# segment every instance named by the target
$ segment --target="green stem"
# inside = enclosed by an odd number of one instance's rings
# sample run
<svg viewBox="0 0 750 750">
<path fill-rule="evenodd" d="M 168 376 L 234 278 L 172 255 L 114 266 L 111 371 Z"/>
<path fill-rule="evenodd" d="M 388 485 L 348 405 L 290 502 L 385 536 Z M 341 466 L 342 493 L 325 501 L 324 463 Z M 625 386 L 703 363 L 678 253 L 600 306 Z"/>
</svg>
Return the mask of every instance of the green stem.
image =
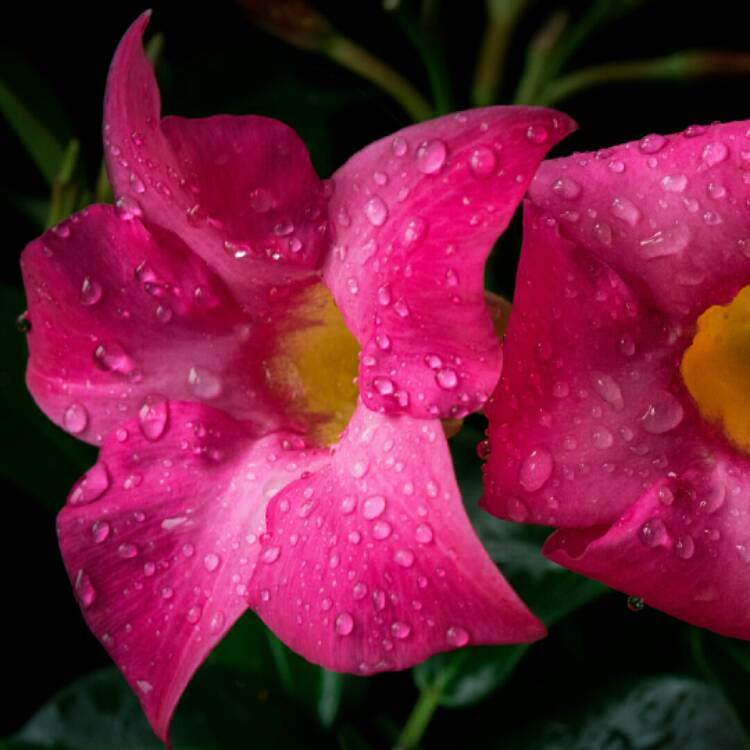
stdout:
<svg viewBox="0 0 750 750">
<path fill-rule="evenodd" d="M 454 108 L 449 76 L 446 65 L 443 51 L 434 31 L 434 18 L 432 30 L 420 26 L 408 6 L 401 2 L 395 10 L 396 17 L 403 31 L 419 55 L 427 73 L 432 96 L 435 106 L 436 114 L 444 114 L 451 112 Z"/>
<path fill-rule="evenodd" d="M 533 103 L 552 106 L 590 88 L 618 82 L 632 82 L 666 80 L 680 80 L 699 77 L 742 76 L 750 75 L 750 53 L 703 50 L 689 50 L 675 53 L 664 57 L 651 59 L 613 62 L 581 69 L 550 83 L 533 99 Z"/>
<path fill-rule="evenodd" d="M 344 36 L 333 33 L 321 49 L 322 53 L 344 67 L 377 85 L 399 103 L 404 110 L 416 121 L 428 119 L 433 116 L 432 107 L 420 92 L 407 80 L 382 60 Z"/>
<path fill-rule="evenodd" d="M 525 6 L 527 0 L 487 0 L 488 23 L 485 29 L 476 64 L 472 86 L 472 101 L 475 106 L 486 106 L 495 102 L 502 87 L 508 51 L 515 28 Z"/>
<path fill-rule="evenodd" d="M 52 184 L 49 212 L 47 217 L 46 228 L 53 226 L 74 211 L 78 190 L 72 179 L 78 162 L 80 150 L 80 142 L 76 139 L 72 139 L 67 145 L 59 171 Z"/>
<path fill-rule="evenodd" d="M 524 70 L 516 90 L 513 100 L 515 104 L 529 104 L 534 102 L 537 94 L 546 79 L 550 56 L 557 45 L 568 23 L 568 15 L 563 11 L 556 11 L 548 20 L 546 24 L 539 30 L 532 40 L 527 51 Z"/>
</svg>

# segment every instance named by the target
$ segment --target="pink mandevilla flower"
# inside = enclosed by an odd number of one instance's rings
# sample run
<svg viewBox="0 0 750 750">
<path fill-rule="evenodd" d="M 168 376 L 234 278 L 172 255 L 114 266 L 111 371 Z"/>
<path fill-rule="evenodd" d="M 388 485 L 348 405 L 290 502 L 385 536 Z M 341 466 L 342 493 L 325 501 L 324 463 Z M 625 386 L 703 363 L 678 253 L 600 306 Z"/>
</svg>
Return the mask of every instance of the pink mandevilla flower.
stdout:
<svg viewBox="0 0 750 750">
<path fill-rule="evenodd" d="M 57 522 L 63 558 L 86 620 L 135 690 L 156 733 L 165 739 L 175 704 L 198 665 L 244 611 L 251 607 L 291 648 L 327 668 L 363 674 L 407 667 L 436 652 L 476 643 L 529 642 L 545 630 L 514 594 L 480 545 L 463 511 L 440 418 L 459 417 L 482 406 L 500 374 L 501 354 L 483 298 L 483 263 L 498 233 L 504 229 L 546 150 L 573 128 L 570 119 L 544 109 L 491 108 L 452 115 L 406 129 L 360 151 L 326 183 L 317 179 L 301 140 L 284 124 L 261 117 L 161 118 L 158 86 L 140 45 L 147 13 L 128 30 L 116 53 L 106 87 L 104 144 L 117 206 L 92 205 L 28 245 L 21 259 L 30 310 L 28 386 L 45 414 L 72 434 L 101 447 L 98 463 L 75 485 Z"/>
<path fill-rule="evenodd" d="M 557 563 L 607 583 L 679 618 L 729 636 L 750 639 L 750 333 L 750 213 L 750 122 L 693 127 L 673 136 L 650 135 L 638 142 L 543 163 L 531 187 L 515 303 L 506 338 L 507 365 L 489 411 L 492 454 L 486 466 L 485 508 L 501 517 L 562 527 L 545 543 L 545 554 Z"/>
</svg>

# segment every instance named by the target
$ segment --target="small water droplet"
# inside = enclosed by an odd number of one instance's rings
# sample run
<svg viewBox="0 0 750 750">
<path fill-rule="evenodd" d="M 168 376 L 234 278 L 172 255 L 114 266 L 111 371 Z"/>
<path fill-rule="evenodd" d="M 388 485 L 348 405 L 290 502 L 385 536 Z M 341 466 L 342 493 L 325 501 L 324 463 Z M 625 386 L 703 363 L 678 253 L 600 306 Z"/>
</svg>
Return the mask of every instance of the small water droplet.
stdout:
<svg viewBox="0 0 750 750">
<path fill-rule="evenodd" d="M 395 389 L 393 382 L 389 379 L 380 377 L 373 380 L 373 386 L 379 394 L 384 396 L 393 394 Z"/>
<path fill-rule="evenodd" d="M 395 136 L 391 144 L 394 155 L 401 157 L 406 153 L 408 146 L 406 140 L 401 136 Z"/>
<path fill-rule="evenodd" d="M 271 564 L 275 563 L 279 559 L 281 552 L 280 547 L 276 546 L 272 546 L 265 549 L 262 555 L 262 559 L 264 563 Z"/>
<path fill-rule="evenodd" d="M 212 400 L 218 397 L 222 393 L 223 387 L 221 379 L 216 375 L 205 368 L 194 366 L 189 369 L 187 380 L 191 392 L 197 397 L 204 400 Z"/>
<path fill-rule="evenodd" d="M 458 377 L 455 371 L 448 368 L 437 370 L 435 377 L 437 383 L 443 390 L 450 390 L 454 388 L 458 385 Z"/>
<path fill-rule="evenodd" d="M 80 301 L 83 306 L 92 306 L 101 300 L 103 294 L 103 290 L 100 283 L 88 276 L 83 279 L 80 295 Z"/>
<path fill-rule="evenodd" d="M 408 549 L 398 549 L 394 555 L 394 562 L 405 568 L 409 568 L 413 566 L 415 559 L 414 553 Z"/>
<path fill-rule="evenodd" d="M 611 204 L 610 211 L 615 217 L 623 221 L 632 227 L 637 224 L 641 217 L 641 213 L 634 203 L 628 199 L 623 197 L 615 197 Z"/>
<path fill-rule="evenodd" d="M 138 413 L 139 425 L 141 431 L 146 438 L 151 441 L 155 441 L 162 437 L 168 424 L 169 416 L 169 403 L 166 397 L 156 394 L 152 394 L 147 396 Z"/>
<path fill-rule="evenodd" d="M 562 198 L 569 200 L 579 197 L 582 191 L 581 185 L 573 179 L 563 176 L 555 181 L 552 185 L 552 191 Z"/>
<path fill-rule="evenodd" d="M 220 558 L 217 554 L 213 553 L 208 553 L 203 557 L 203 562 L 205 569 L 209 572 L 214 572 L 220 564 Z"/>
<path fill-rule="evenodd" d="M 110 536 L 111 528 L 110 524 L 106 521 L 100 520 L 93 523 L 91 527 L 91 531 L 92 537 L 95 543 L 99 544 L 105 541 Z"/>
<path fill-rule="evenodd" d="M 720 142 L 713 142 L 715 143 L 710 143 L 705 146 L 702 153 L 702 158 L 705 164 L 709 166 L 713 166 L 723 161 L 727 158 L 729 151 L 726 145 Z"/>
<path fill-rule="evenodd" d="M 693 538 L 689 535 L 679 536 L 676 541 L 674 549 L 676 556 L 682 559 L 687 560 L 693 557 L 695 550 L 695 544 Z"/>
<path fill-rule="evenodd" d="M 604 401 L 612 406 L 615 411 L 621 411 L 624 407 L 624 401 L 621 389 L 619 385 L 611 376 L 601 373 L 594 373 L 593 378 L 594 388 L 598 394 Z"/>
<path fill-rule="evenodd" d="M 408 638 L 412 631 L 411 626 L 406 623 L 400 622 L 395 622 L 391 624 L 391 634 L 396 638 L 402 640 Z"/>
<path fill-rule="evenodd" d="M 428 523 L 423 523 L 418 525 L 415 532 L 415 537 L 418 542 L 423 544 L 427 544 L 433 541 L 434 535 L 432 528 Z"/>
<path fill-rule="evenodd" d="M 676 397 L 663 390 L 650 404 L 640 419 L 646 431 L 653 434 L 660 434 L 668 432 L 678 426 L 683 419 L 684 411 L 682 406 Z"/>
<path fill-rule="evenodd" d="M 663 521 L 658 517 L 647 520 L 640 528 L 639 533 L 639 537 L 642 543 L 648 547 L 654 547 L 664 543 L 667 536 L 666 528 Z"/>
<path fill-rule="evenodd" d="M 546 128 L 540 125 L 531 125 L 527 128 L 526 135 L 527 139 L 537 144 L 542 144 L 547 142 L 549 138 L 549 134 Z"/>
<path fill-rule="evenodd" d="M 365 205 L 365 215 L 373 226 L 378 227 L 382 226 L 385 222 L 388 216 L 388 209 L 384 201 L 379 196 L 374 196 L 369 199 Z"/>
<path fill-rule="evenodd" d="M 375 539 L 381 541 L 389 537 L 392 532 L 392 526 L 387 521 L 379 520 L 373 523 L 372 534 Z"/>
<path fill-rule="evenodd" d="M 446 639 L 449 645 L 456 647 L 464 647 L 469 641 L 469 632 L 460 626 L 451 626 L 446 631 Z"/>
<path fill-rule="evenodd" d="M 88 575 L 80 568 L 75 577 L 74 587 L 77 597 L 82 606 L 87 607 L 91 606 L 95 601 L 97 594 L 95 589 Z"/>
<path fill-rule="evenodd" d="M 659 152 L 666 144 L 667 140 L 664 136 L 657 134 L 650 134 L 641 139 L 639 143 L 639 148 L 643 153 L 652 154 Z"/>
<path fill-rule="evenodd" d="M 634 596 L 629 596 L 627 599 L 627 606 L 629 610 L 634 612 L 638 612 L 644 609 L 645 603 L 642 597 Z"/>
<path fill-rule="evenodd" d="M 676 175 L 667 175 L 662 178 L 661 183 L 663 189 L 668 192 L 683 192 L 687 186 L 688 180 L 684 174 L 680 174 Z"/>
<path fill-rule="evenodd" d="M 481 461 L 487 461 L 491 454 L 491 444 L 489 439 L 484 439 L 478 443 L 477 448 L 477 454 Z"/>
<path fill-rule="evenodd" d="M 472 151 L 469 161 L 470 167 L 474 175 L 480 178 L 485 178 L 492 174 L 495 169 L 497 160 L 495 154 L 491 148 L 484 146 L 479 146 Z"/>
<path fill-rule="evenodd" d="M 656 231 L 650 236 L 640 240 L 638 252 L 641 257 L 648 259 L 678 254 L 687 247 L 691 239 L 691 232 L 688 226 L 683 224 L 677 224 L 666 229 Z"/>
<path fill-rule="evenodd" d="M 105 463 L 99 462 L 92 467 L 73 488 L 70 493 L 67 502 L 71 504 L 86 504 L 92 502 L 102 496 L 109 487 L 110 483 L 109 475 Z"/>
<path fill-rule="evenodd" d="M 138 554 L 138 548 L 136 545 L 128 543 L 123 543 L 118 546 L 117 551 L 118 556 L 124 559 L 130 559 L 136 557 Z"/>
</svg>

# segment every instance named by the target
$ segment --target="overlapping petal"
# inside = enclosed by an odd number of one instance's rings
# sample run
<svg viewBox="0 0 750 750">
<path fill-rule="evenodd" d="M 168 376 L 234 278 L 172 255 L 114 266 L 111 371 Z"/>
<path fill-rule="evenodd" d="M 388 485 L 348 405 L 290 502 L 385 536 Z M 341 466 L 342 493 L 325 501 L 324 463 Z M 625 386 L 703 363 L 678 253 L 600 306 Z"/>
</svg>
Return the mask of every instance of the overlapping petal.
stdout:
<svg viewBox="0 0 750 750">
<path fill-rule="evenodd" d="M 148 222 L 175 233 L 221 275 L 229 287 L 250 299 L 261 289 L 316 269 L 327 246 L 326 188 L 317 177 L 304 144 L 293 130 L 279 121 L 257 116 L 219 116 L 196 120 L 172 117 L 161 120 L 159 91 L 152 68 L 143 51 L 141 38 L 151 14 L 145 12 L 129 29 L 116 51 L 107 82 L 104 118 L 104 142 L 108 171 L 116 197 L 139 206 Z"/>
<path fill-rule="evenodd" d="M 541 108 L 494 107 L 450 115 L 404 129 L 363 149 L 335 173 L 331 209 L 335 246 L 325 265 L 325 279 L 361 347 L 360 386 L 367 406 L 391 413 L 402 411 L 421 418 L 462 416 L 482 406 L 498 379 L 502 358 L 484 301 L 483 278 L 485 260 L 499 234 L 505 229 L 537 166 L 548 149 L 574 128 L 570 118 Z"/>
<path fill-rule="evenodd" d="M 747 282 L 750 251 L 746 200 L 750 178 L 750 121 L 691 127 L 672 136 L 650 135 L 643 139 L 590 154 L 580 154 L 543 163 L 528 191 L 532 201 L 560 222 L 561 233 L 626 277 L 638 292 L 648 296 L 652 305 L 673 317 L 691 323 L 708 305 L 728 300 Z"/>
<path fill-rule="evenodd" d="M 745 205 L 750 182 L 748 122 L 689 129 L 673 137 L 649 136 L 640 142 L 545 163 L 534 180 L 525 212 L 525 233 L 514 304 L 506 339 L 507 365 L 489 410 L 491 455 L 485 470 L 485 508 L 501 516 L 564 527 L 549 539 L 544 551 L 557 562 L 645 600 L 649 604 L 688 621 L 734 637 L 750 638 L 748 541 L 750 537 L 749 458 L 722 433 L 721 425 L 704 419 L 681 377 L 680 364 L 695 335 L 697 318 L 710 306 L 727 304 L 750 280 L 750 257 L 745 251 L 750 228 Z"/>
<path fill-rule="evenodd" d="M 178 402 L 169 404 L 166 423 L 158 435 L 134 420 L 106 438 L 98 462 L 74 489 L 57 522 L 64 560 L 89 626 L 106 647 L 138 695 L 156 732 L 164 739 L 178 696 L 206 655 L 249 604 L 296 651 L 328 668 L 360 674 L 407 667 L 435 652 L 475 643 L 499 643 L 535 640 L 545 631 L 510 589 L 478 541 L 463 510 L 440 423 L 388 418 L 360 406 L 340 443 L 331 450 L 307 449 L 300 437 L 278 433 L 257 440 L 240 422 L 209 406 Z"/>
<path fill-rule="evenodd" d="M 213 272 L 172 234 L 149 232 L 135 215 L 106 206 L 91 206 L 28 245 L 21 259 L 32 327 L 27 339 L 31 350 L 26 382 L 39 405 L 51 419 L 87 442 L 99 443 L 107 432 L 138 413 L 148 403 L 168 399 L 205 401 L 263 429 L 295 425 L 284 403 L 268 389 L 262 361 L 273 353 L 275 342 L 294 309 L 295 286 L 286 288 L 250 314 L 239 306 Z M 276 316 L 272 325 L 266 318 L 270 309 Z"/>
<path fill-rule="evenodd" d="M 320 470 L 276 495 L 270 505 L 263 555 L 273 564 L 261 565 L 252 582 L 252 606 L 269 626 L 294 649 L 325 668 L 362 674 L 409 667 L 434 653 L 472 644 L 532 641 L 544 635 L 544 626 L 531 615 L 500 574 L 477 538 L 463 508 L 440 422 L 384 417 L 360 405 L 330 459 Z"/>
</svg>

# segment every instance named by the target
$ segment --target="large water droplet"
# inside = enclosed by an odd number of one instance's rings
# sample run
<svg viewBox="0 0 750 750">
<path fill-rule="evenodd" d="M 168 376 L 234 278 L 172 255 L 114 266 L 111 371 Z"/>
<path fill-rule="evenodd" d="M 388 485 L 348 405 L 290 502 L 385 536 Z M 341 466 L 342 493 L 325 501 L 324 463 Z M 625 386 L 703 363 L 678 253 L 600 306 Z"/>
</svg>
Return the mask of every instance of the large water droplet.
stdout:
<svg viewBox="0 0 750 750">
<path fill-rule="evenodd" d="M 70 493 L 67 502 L 71 504 L 86 504 L 94 501 L 103 495 L 110 485 L 110 481 L 107 469 L 104 463 L 100 462 L 92 467 L 73 488 Z"/>
<path fill-rule="evenodd" d="M 421 143 L 416 152 L 416 165 L 418 170 L 425 174 L 432 174 L 438 171 L 444 165 L 447 155 L 447 148 L 444 142 L 438 139 L 429 141 L 425 141 Z"/>
<path fill-rule="evenodd" d="M 437 370 L 435 377 L 437 383 L 443 390 L 450 390 L 454 388 L 458 385 L 458 378 L 457 374 L 454 370 L 447 368 Z"/>
<path fill-rule="evenodd" d="M 412 567 L 415 561 L 415 554 L 409 549 L 398 549 L 394 555 L 394 562 L 403 567 L 408 568 Z"/>
<path fill-rule="evenodd" d="M 195 366 L 190 368 L 187 379 L 191 392 L 197 397 L 204 400 L 211 400 L 217 398 L 222 392 L 223 388 L 221 379 L 216 375 L 205 368 Z"/>
<path fill-rule="evenodd" d="M 130 559 L 136 557 L 138 554 L 138 548 L 136 545 L 129 543 L 123 543 L 118 546 L 117 551 L 118 556 L 124 559 Z"/>
<path fill-rule="evenodd" d="M 88 425 L 89 417 L 87 410 L 81 403 L 72 403 L 65 411 L 63 417 L 63 425 L 66 430 L 72 434 L 79 434 L 85 431 Z"/>
<path fill-rule="evenodd" d="M 683 419 L 684 411 L 682 406 L 676 397 L 663 390 L 650 404 L 640 419 L 646 431 L 653 434 L 660 434 L 668 432 L 678 426 Z"/>
<path fill-rule="evenodd" d="M 640 240 L 638 251 L 640 256 L 647 259 L 678 254 L 687 247 L 691 239 L 691 232 L 688 226 L 683 224 L 678 224 L 669 228 L 657 231 L 648 237 Z"/>
<path fill-rule="evenodd" d="M 203 559 L 203 563 L 205 568 L 208 572 L 212 572 L 216 570 L 220 562 L 220 558 L 217 554 L 213 553 L 207 553 Z"/>
<path fill-rule="evenodd" d="M 650 154 L 658 153 L 666 144 L 667 140 L 664 136 L 657 134 L 650 134 L 641 139 L 639 144 L 639 148 L 643 153 Z"/>
<path fill-rule="evenodd" d="M 687 186 L 688 180 L 684 174 L 680 174 L 676 175 L 667 175 L 662 178 L 661 183 L 664 190 L 670 192 L 676 192 L 680 193 L 684 191 Z"/>
<path fill-rule="evenodd" d="M 340 612 L 335 619 L 334 624 L 335 633 L 342 636 L 347 636 L 351 634 L 354 628 L 354 620 L 351 614 L 347 612 Z"/>
<path fill-rule="evenodd" d="M 688 534 L 677 538 L 674 548 L 675 555 L 681 559 L 687 560 L 693 557 L 695 550 L 695 544 L 693 538 Z"/>
<path fill-rule="evenodd" d="M 80 294 L 80 301 L 83 306 L 93 306 L 102 298 L 103 292 L 101 284 L 87 275 L 83 281 Z"/>
<path fill-rule="evenodd" d="M 150 394 L 145 400 L 138 413 L 139 425 L 142 433 L 148 440 L 155 441 L 159 439 L 164 434 L 169 418 L 169 404 L 166 397 L 158 394 Z"/>
<path fill-rule="evenodd" d="M 710 143 L 705 146 L 702 153 L 702 160 L 709 166 L 713 166 L 725 160 L 728 154 L 728 148 L 724 143 L 718 142 Z"/>
<path fill-rule="evenodd" d="M 110 524 L 104 520 L 100 520 L 93 523 L 91 527 L 91 534 L 94 541 L 97 544 L 103 543 L 110 536 L 111 530 Z"/>
<path fill-rule="evenodd" d="M 470 167 L 474 175 L 481 178 L 485 178 L 492 174 L 496 166 L 496 156 L 491 148 L 484 146 L 479 146 L 471 153 L 469 161 Z"/>
<path fill-rule="evenodd" d="M 582 189 L 580 184 L 569 177 L 563 176 L 555 181 L 552 185 L 552 191 L 562 198 L 569 200 L 577 198 L 581 193 Z"/>
<path fill-rule="evenodd" d="M 541 488 L 549 478 L 551 474 L 553 466 L 553 458 L 548 450 L 540 448 L 532 451 L 526 458 L 521 465 L 518 478 L 521 485 L 527 491 L 532 492 Z"/>
<path fill-rule="evenodd" d="M 594 387 L 596 391 L 603 400 L 611 405 L 615 411 L 621 411 L 624 407 L 624 401 L 621 389 L 619 385 L 611 376 L 601 373 L 594 373 L 593 377 Z"/>
<path fill-rule="evenodd" d="M 116 373 L 121 375 L 130 377 L 136 371 L 134 362 L 127 354 L 121 345 L 115 341 L 107 341 L 101 343 L 94 348 L 93 358 L 95 363 L 100 369 Z"/>
<path fill-rule="evenodd" d="M 379 196 L 374 196 L 369 199 L 365 205 L 365 215 L 373 226 L 379 227 L 384 224 L 388 216 L 388 209 L 384 201 Z"/>
<path fill-rule="evenodd" d="M 400 639 L 404 639 L 408 638 L 412 631 L 411 626 L 406 623 L 400 622 L 395 622 L 391 624 L 391 633 L 395 638 Z"/>
<path fill-rule="evenodd" d="M 464 647 L 469 641 L 469 634 L 467 630 L 459 626 L 451 626 L 446 631 L 446 639 L 449 645 L 456 647 Z"/>
<path fill-rule="evenodd" d="M 637 224 L 641 217 L 641 213 L 634 203 L 628 199 L 623 197 L 615 197 L 612 202 L 610 209 L 612 214 L 617 218 L 623 221 L 632 227 Z"/>
<path fill-rule="evenodd" d="M 362 514 L 366 519 L 371 520 L 379 517 L 384 512 L 386 505 L 385 497 L 381 495 L 373 495 L 368 497 L 363 501 L 361 509 Z"/>
<path fill-rule="evenodd" d="M 667 536 L 667 531 L 663 521 L 658 517 L 647 520 L 640 528 L 639 533 L 639 537 L 642 543 L 648 547 L 654 547 L 664 543 Z"/>
<path fill-rule="evenodd" d="M 428 544 L 433 540 L 434 534 L 431 526 L 427 523 L 423 523 L 418 525 L 415 532 L 415 537 L 418 542 L 424 544 Z"/>
</svg>

